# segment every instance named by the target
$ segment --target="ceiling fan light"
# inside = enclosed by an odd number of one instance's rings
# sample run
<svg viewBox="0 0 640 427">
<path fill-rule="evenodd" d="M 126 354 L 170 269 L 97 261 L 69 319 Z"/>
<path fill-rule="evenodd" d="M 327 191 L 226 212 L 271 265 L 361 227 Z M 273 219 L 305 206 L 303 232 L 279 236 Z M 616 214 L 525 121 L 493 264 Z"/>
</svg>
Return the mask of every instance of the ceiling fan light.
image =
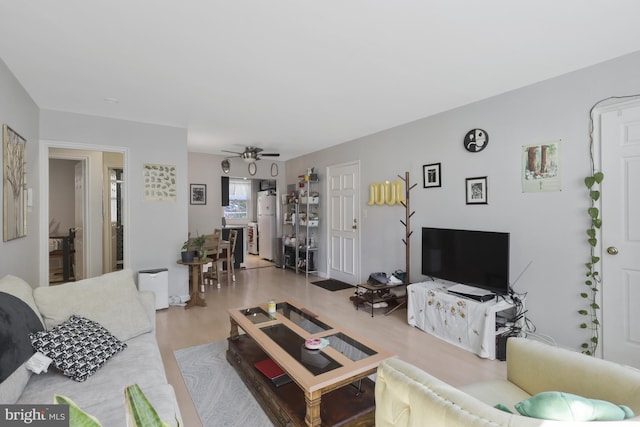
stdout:
<svg viewBox="0 0 640 427">
<path fill-rule="evenodd" d="M 257 153 L 254 151 L 244 151 L 241 156 L 244 161 L 249 163 L 254 161 L 257 160 Z"/>
</svg>

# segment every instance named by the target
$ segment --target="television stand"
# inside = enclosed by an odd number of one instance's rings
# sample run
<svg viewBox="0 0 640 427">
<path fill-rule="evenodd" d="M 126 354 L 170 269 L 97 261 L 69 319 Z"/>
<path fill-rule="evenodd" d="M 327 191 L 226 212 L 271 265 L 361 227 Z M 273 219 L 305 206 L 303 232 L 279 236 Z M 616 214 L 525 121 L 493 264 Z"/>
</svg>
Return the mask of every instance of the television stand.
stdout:
<svg viewBox="0 0 640 427">
<path fill-rule="evenodd" d="M 443 283 L 429 281 L 408 285 L 407 291 L 408 298 L 407 302 L 408 318 L 409 324 L 459 347 L 475 353 L 482 358 L 496 359 L 496 337 L 504 332 L 504 328 L 500 330 L 496 324 L 496 315 L 507 310 L 514 310 L 515 304 L 508 299 L 492 297 L 491 301 L 483 302 L 461 297 L 449 291 Z"/>
</svg>

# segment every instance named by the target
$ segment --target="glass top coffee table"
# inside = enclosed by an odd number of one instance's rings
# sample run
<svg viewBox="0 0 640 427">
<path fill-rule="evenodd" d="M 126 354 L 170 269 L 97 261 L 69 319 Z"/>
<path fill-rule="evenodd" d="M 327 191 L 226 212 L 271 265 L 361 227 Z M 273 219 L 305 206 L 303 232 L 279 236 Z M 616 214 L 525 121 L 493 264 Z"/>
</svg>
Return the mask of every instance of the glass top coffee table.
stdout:
<svg viewBox="0 0 640 427">
<path fill-rule="evenodd" d="M 306 309 L 295 301 L 287 300 L 276 304 L 276 313 L 268 313 L 266 304 L 229 310 L 231 324 L 230 341 L 230 349 L 235 341 L 241 338 L 239 328 L 258 345 L 263 352 L 280 366 L 303 392 L 306 409 L 303 422 L 308 426 L 321 426 L 321 399 L 323 395 L 358 381 L 375 372 L 379 362 L 394 355 L 376 345 L 330 321 Z M 312 338 L 322 338 L 327 347 L 314 350 L 306 349 L 305 340 Z"/>
</svg>

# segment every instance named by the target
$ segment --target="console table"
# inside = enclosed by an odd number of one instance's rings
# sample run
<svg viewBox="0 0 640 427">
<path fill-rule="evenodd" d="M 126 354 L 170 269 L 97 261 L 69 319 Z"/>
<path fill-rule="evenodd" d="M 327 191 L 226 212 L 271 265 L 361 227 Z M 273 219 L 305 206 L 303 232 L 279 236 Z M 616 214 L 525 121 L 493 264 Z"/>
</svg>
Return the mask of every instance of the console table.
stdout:
<svg viewBox="0 0 640 427">
<path fill-rule="evenodd" d="M 446 284 L 429 281 L 408 285 L 407 290 L 408 323 L 420 329 L 459 347 L 475 353 L 482 358 L 496 359 L 496 314 L 506 310 L 511 310 L 515 307 L 512 302 L 502 299 L 481 302 L 448 293 Z"/>
</svg>

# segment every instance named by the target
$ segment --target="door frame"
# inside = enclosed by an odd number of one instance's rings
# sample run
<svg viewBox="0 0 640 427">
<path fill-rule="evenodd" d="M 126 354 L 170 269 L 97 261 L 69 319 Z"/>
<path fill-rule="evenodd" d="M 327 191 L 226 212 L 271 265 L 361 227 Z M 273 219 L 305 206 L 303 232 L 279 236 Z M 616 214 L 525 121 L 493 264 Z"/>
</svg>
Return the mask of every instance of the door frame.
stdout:
<svg viewBox="0 0 640 427">
<path fill-rule="evenodd" d="M 633 96 L 631 97 L 614 97 L 603 100 L 597 103 L 592 110 L 591 118 L 592 122 L 592 133 L 591 133 L 593 148 L 592 152 L 593 156 L 593 164 L 595 171 L 602 171 L 602 156 L 603 146 L 601 120 L 603 114 L 617 110 L 636 106 L 640 106 L 640 96 Z M 604 264 L 607 258 L 604 252 L 604 247 L 602 239 L 602 228 L 596 230 L 597 239 L 597 243 L 594 249 L 594 255 L 600 258 L 601 261 L 600 270 L 604 270 Z M 606 278 L 603 274 L 601 277 L 600 290 L 596 297 L 597 304 L 601 307 L 600 312 L 599 319 L 603 321 L 604 311 L 608 308 L 604 306 L 604 299 L 603 295 L 606 290 L 605 282 Z M 600 333 L 600 345 L 598 345 L 595 356 L 602 359 L 604 354 L 602 343 L 606 340 L 606 323 L 602 322 Z M 605 214 L 602 210 L 601 201 L 598 201 L 596 206 L 601 212 L 603 219 Z"/>
<path fill-rule="evenodd" d="M 123 168 L 125 176 L 128 176 L 129 166 L 129 149 L 125 147 L 90 144 L 61 141 L 41 140 L 39 146 L 39 194 L 40 211 L 39 226 L 39 286 L 49 286 L 49 255 L 48 251 L 49 225 L 49 148 L 57 148 L 88 151 L 115 152 L 123 154 Z M 88 190 L 88 176 L 96 165 L 91 166 L 87 155 L 80 154 L 74 155 L 54 157 L 74 160 L 84 161 L 85 197 L 83 211 L 85 231 L 83 243 L 84 249 L 85 271 L 91 271 L 91 258 L 92 249 L 90 236 L 93 229 L 87 218 L 88 207 L 91 199 L 97 197 Z M 129 189 L 129 180 L 125 179 L 123 191 L 123 199 L 125 204 L 123 212 L 123 226 L 130 223 L 130 215 L 128 199 Z M 129 253 L 130 247 L 128 227 L 126 227 L 123 239 L 124 249 L 123 253 L 124 261 L 124 268 L 129 268 L 131 263 Z M 102 171 L 102 165 L 98 166 Z M 102 195 L 98 196 L 102 199 Z"/>
<path fill-rule="evenodd" d="M 122 169 L 123 173 L 120 202 L 124 205 L 124 176 L 123 163 L 119 160 L 114 162 L 111 158 L 107 159 L 103 154 L 103 162 L 102 167 L 103 175 L 102 186 L 103 192 L 102 196 L 103 202 L 102 210 L 103 214 L 103 221 L 102 225 L 103 233 L 103 273 L 115 271 L 113 268 L 114 261 L 112 255 L 112 244 L 111 240 L 112 234 L 111 219 L 111 200 L 110 195 L 111 187 L 110 172 L 115 169 Z"/>
<path fill-rule="evenodd" d="M 330 173 L 332 169 L 348 166 L 357 166 L 357 182 L 359 199 L 357 202 L 358 205 L 357 220 L 358 231 L 356 237 L 358 247 L 356 253 L 358 260 L 357 267 L 355 273 L 357 280 L 360 280 L 362 268 L 362 249 L 361 238 L 362 234 L 361 207 L 362 198 L 361 185 L 361 164 L 360 160 L 350 161 L 326 166 L 326 175 L 325 197 L 327 200 L 325 214 L 326 222 L 324 220 L 326 233 L 325 245 L 326 249 L 325 269 L 327 278 L 331 278 L 331 238 L 330 217 L 332 205 L 330 194 Z"/>
</svg>

